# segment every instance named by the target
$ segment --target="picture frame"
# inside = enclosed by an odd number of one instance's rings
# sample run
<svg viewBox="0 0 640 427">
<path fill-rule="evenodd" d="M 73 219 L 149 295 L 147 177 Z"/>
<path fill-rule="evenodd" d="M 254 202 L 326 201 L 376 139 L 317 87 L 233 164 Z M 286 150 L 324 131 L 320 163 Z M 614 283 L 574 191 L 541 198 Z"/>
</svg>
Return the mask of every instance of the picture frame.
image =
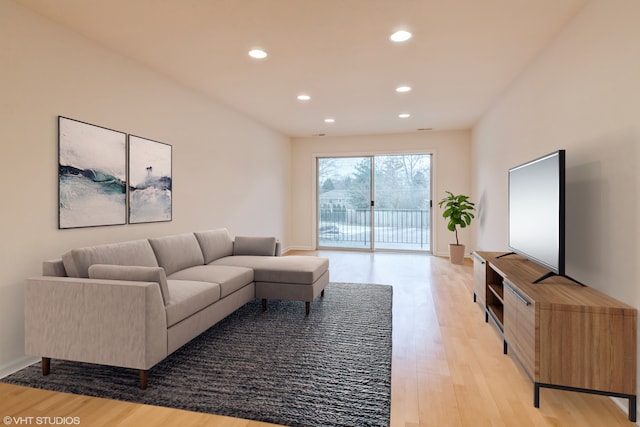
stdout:
<svg viewBox="0 0 640 427">
<path fill-rule="evenodd" d="M 127 154 L 126 145 L 127 137 L 125 133 L 58 115 L 58 228 L 63 229 L 126 224 L 127 216 L 127 180 Z"/>
<path fill-rule="evenodd" d="M 172 221 L 172 145 L 133 135 L 128 135 L 128 150 L 129 154 L 128 193 L 129 206 L 128 213 L 128 222 L 131 224 Z"/>
</svg>

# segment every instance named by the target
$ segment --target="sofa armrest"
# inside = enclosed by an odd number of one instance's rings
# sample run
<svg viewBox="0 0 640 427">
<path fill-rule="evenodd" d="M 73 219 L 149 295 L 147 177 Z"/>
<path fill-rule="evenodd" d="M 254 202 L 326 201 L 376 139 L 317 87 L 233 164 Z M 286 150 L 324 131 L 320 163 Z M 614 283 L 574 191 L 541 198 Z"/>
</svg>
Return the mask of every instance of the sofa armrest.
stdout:
<svg viewBox="0 0 640 427">
<path fill-rule="evenodd" d="M 25 289 L 25 354 L 53 358 L 147 370 L 167 356 L 167 333 L 166 314 L 158 283 L 59 277 L 35 277 L 27 279 Z"/>
</svg>

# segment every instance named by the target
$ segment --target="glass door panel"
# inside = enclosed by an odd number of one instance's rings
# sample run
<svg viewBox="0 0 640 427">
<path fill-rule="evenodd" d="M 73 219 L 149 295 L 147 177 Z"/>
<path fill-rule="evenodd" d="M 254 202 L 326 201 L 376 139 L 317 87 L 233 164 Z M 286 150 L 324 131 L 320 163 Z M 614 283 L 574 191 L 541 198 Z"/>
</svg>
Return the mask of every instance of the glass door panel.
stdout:
<svg viewBox="0 0 640 427">
<path fill-rule="evenodd" d="M 409 154 L 407 155 L 383 155 L 374 157 L 374 222 L 374 249 L 430 251 L 430 245 L 430 164 L 431 156 L 427 154 Z"/>
<path fill-rule="evenodd" d="M 371 157 L 345 157 L 343 158 L 317 158 L 317 169 L 318 218 L 317 236 L 318 246 L 326 248 L 347 248 L 372 249 L 371 232 L 371 179 L 372 161 Z"/>
</svg>

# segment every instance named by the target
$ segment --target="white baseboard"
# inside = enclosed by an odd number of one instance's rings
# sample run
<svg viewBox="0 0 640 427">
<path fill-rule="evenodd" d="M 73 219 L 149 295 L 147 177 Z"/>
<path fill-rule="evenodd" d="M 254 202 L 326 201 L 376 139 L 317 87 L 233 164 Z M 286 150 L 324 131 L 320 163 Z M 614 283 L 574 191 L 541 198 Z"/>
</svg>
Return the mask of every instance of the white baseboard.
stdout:
<svg viewBox="0 0 640 427">
<path fill-rule="evenodd" d="M 287 247 L 287 248 L 282 250 L 283 255 L 284 254 L 291 251 L 311 251 L 315 250 L 315 248 L 311 246 L 292 246 L 291 247 Z"/>
<path fill-rule="evenodd" d="M 40 358 L 31 356 L 23 356 L 23 357 L 7 364 L 0 366 L 0 378 L 3 378 L 22 369 L 35 363 L 40 361 Z"/>
<path fill-rule="evenodd" d="M 448 251 L 440 251 L 433 254 L 436 256 L 439 257 L 449 258 L 450 255 Z M 471 253 L 465 253 L 464 256 L 464 258 L 471 258 Z"/>
</svg>

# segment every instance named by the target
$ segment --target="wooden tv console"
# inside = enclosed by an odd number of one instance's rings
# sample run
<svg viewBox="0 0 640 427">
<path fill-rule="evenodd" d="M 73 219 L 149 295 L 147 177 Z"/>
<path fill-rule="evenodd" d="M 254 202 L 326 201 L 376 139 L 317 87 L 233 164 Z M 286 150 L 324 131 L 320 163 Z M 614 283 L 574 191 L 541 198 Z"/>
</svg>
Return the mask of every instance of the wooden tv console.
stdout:
<svg viewBox="0 0 640 427">
<path fill-rule="evenodd" d="M 474 262 L 474 302 L 479 302 L 485 310 L 485 321 L 492 319 L 503 336 L 503 350 L 506 355 L 510 348 L 534 384 L 534 407 L 540 407 L 539 388 L 549 388 L 598 394 L 629 399 L 628 417 L 632 422 L 636 422 L 636 340 L 637 310 L 589 287 L 582 286 L 565 277 L 552 276 L 539 283 L 532 283 L 549 271 L 518 255 L 512 254 L 498 258 L 505 252 L 475 252 L 473 256 Z"/>
</svg>

